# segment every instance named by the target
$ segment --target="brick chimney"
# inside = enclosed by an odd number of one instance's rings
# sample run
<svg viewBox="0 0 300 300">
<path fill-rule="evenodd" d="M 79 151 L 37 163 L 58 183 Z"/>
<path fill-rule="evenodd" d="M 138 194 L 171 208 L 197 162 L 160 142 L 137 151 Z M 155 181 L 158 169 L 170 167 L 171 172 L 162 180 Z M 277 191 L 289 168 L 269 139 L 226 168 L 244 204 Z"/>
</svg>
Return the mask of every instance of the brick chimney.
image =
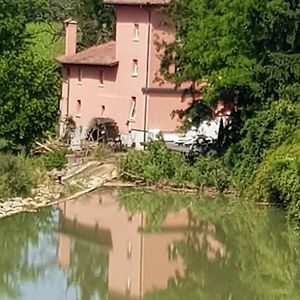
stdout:
<svg viewBox="0 0 300 300">
<path fill-rule="evenodd" d="M 77 34 L 77 30 L 78 24 L 75 20 L 71 19 L 66 19 L 68 20 L 64 21 L 65 29 L 65 55 L 71 55 L 76 53 Z"/>
</svg>

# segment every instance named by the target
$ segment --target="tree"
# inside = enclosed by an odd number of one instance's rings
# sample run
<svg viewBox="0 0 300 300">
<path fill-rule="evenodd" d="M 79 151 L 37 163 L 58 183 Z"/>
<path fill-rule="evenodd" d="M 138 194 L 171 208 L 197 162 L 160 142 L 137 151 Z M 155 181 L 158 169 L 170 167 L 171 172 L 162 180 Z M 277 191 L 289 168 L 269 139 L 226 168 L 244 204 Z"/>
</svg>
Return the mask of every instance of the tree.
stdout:
<svg viewBox="0 0 300 300">
<path fill-rule="evenodd" d="M 44 11 L 44 19 L 51 21 L 59 21 L 61 22 L 70 17 L 75 18 L 79 23 L 81 34 L 81 39 L 79 46 L 82 48 L 90 46 L 109 40 L 113 36 L 114 13 L 113 6 L 104 4 L 102 0 L 50 0 Z"/>
<path fill-rule="evenodd" d="M 18 146 L 23 146 L 28 152 L 35 141 L 44 137 L 47 132 L 53 129 L 58 119 L 59 106 L 58 105 L 60 80 L 60 76 L 58 70 L 58 66 L 51 61 L 44 60 L 31 51 L 25 51 L 18 55 L 10 54 L 0 58 L 0 79 L 2 83 L 0 89 L 0 137 L 10 141 L 12 149 Z"/>
<path fill-rule="evenodd" d="M 59 85 L 59 77 L 58 66 L 50 58 L 36 51 L 36 49 L 30 45 L 35 42 L 26 29 L 27 24 L 33 20 L 35 15 L 38 15 L 45 0 L 1 0 L 0 5 L 0 76 L 1 81 L 0 92 L 0 138 L 8 140 L 11 149 L 17 150 L 19 146 L 23 146 L 27 152 L 36 140 L 45 136 L 46 131 L 53 129 L 58 115 Z"/>
<path fill-rule="evenodd" d="M 32 18 L 41 8 L 43 0 L 1 0 L 0 3 L 0 55 L 7 51 L 16 51 L 23 48 L 27 36 L 26 31 L 26 25 Z"/>
<path fill-rule="evenodd" d="M 288 97 L 295 100 L 299 98 L 299 83 L 300 71 L 299 67 L 300 33 L 300 6 L 299 1 L 291 0 L 269 0 L 265 1 L 253 0 L 222 0 L 218 1 L 204 0 L 173 0 L 167 11 L 174 21 L 177 37 L 176 42 L 166 48 L 166 55 L 162 65 L 165 75 L 170 77 L 178 83 L 188 80 L 196 81 L 205 80 L 209 82 L 209 86 L 206 91 L 206 99 L 211 100 L 233 98 L 235 91 L 239 91 L 240 102 L 252 106 L 256 103 L 271 99 L 276 100 L 283 96 Z M 174 62 L 176 66 L 176 74 L 168 74 L 168 66 Z"/>
<path fill-rule="evenodd" d="M 172 0 L 167 12 L 173 20 L 176 31 L 176 41 L 165 48 L 165 56 L 162 62 L 162 69 L 166 77 L 172 79 L 178 84 L 187 81 L 197 82 L 207 81 L 204 99 L 210 104 L 217 100 L 234 101 L 243 108 L 239 139 L 236 139 L 225 153 L 224 160 L 231 173 L 235 186 L 244 192 L 253 191 L 252 197 L 261 200 L 262 193 L 265 200 L 282 203 L 288 210 L 290 215 L 299 223 L 300 215 L 299 182 L 299 166 L 295 149 L 299 149 L 299 140 L 297 136 L 300 126 L 299 102 L 300 96 L 300 4 L 298 0 L 188 0 Z M 198 101 L 185 112 L 191 118 L 198 117 L 202 103 Z M 171 64 L 176 65 L 176 73 L 168 73 Z M 270 180 L 271 175 L 275 173 L 276 180 Z M 286 157 L 295 162 L 287 164 Z"/>
</svg>

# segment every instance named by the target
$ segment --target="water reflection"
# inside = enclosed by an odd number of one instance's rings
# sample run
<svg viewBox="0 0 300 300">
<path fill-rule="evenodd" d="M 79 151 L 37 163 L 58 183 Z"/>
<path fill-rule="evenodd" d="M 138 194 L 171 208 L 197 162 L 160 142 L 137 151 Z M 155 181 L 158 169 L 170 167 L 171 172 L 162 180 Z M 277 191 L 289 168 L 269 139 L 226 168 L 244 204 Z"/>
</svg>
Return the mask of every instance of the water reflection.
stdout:
<svg viewBox="0 0 300 300">
<path fill-rule="evenodd" d="M 0 300 L 62 300 L 143 299 L 147 300 L 182 299 L 192 300 L 197 299 L 299 299 L 300 277 L 300 258 L 299 237 L 287 228 L 283 213 L 275 210 L 261 210 L 244 201 L 229 201 L 225 199 L 204 199 L 191 195 L 123 190 L 111 190 L 97 191 L 86 196 L 79 200 L 61 204 L 58 209 L 47 209 L 35 214 L 24 214 L 0 221 L 1 256 L 0 261 Z"/>
<path fill-rule="evenodd" d="M 79 201 L 65 203 L 60 206 L 60 218 L 59 261 L 60 266 L 72 270 L 77 266 L 75 257 L 78 256 L 70 241 L 74 237 L 97 244 L 106 251 L 106 259 L 101 260 L 103 273 L 107 272 L 107 279 L 99 278 L 99 282 L 107 284 L 109 299 L 121 296 L 141 297 L 146 293 L 155 289 L 167 289 L 169 279 L 179 275 L 184 276 L 185 270 L 185 264 L 182 258 L 177 252 L 175 244 L 185 241 L 188 237 L 187 232 L 200 229 L 190 222 L 188 208 L 181 209 L 177 212 L 169 213 L 162 224 L 160 232 L 144 232 L 146 216 L 144 212 L 132 214 L 121 208 L 116 200 L 118 192 L 107 190 L 108 191 L 94 193 Z M 201 233 L 197 234 L 197 238 L 202 247 L 207 244 L 207 258 L 213 260 L 217 255 L 226 256 L 226 247 L 214 238 L 216 228 L 212 225 L 201 229 Z"/>
</svg>

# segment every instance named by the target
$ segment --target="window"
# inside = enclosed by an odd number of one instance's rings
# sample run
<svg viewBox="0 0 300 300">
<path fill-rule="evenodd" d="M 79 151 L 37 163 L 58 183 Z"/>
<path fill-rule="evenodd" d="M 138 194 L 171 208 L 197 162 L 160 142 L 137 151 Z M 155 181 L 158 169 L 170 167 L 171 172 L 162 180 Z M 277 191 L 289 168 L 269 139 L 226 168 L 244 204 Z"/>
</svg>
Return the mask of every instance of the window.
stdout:
<svg viewBox="0 0 300 300">
<path fill-rule="evenodd" d="M 64 77 L 64 81 L 67 82 L 70 78 L 70 68 L 64 68 L 64 72 L 63 73 Z"/>
<path fill-rule="evenodd" d="M 76 117 L 80 117 L 81 115 L 81 100 L 77 100 L 76 107 Z"/>
<path fill-rule="evenodd" d="M 133 40 L 134 41 L 139 41 L 139 24 L 134 24 Z"/>
<path fill-rule="evenodd" d="M 131 107 L 130 111 L 129 120 L 134 121 L 136 118 L 136 97 L 132 97 L 131 103 Z"/>
<path fill-rule="evenodd" d="M 97 84 L 101 87 L 105 86 L 104 85 L 104 72 L 105 71 L 101 70 L 99 72 L 99 84 Z"/>
<path fill-rule="evenodd" d="M 78 71 L 78 83 L 82 83 L 82 68 L 79 68 Z"/>
<path fill-rule="evenodd" d="M 176 246 L 173 244 L 172 244 L 168 246 L 168 260 L 171 261 L 175 261 L 177 258 L 178 252 Z"/>
<path fill-rule="evenodd" d="M 138 61 L 139 60 L 135 59 L 133 60 L 132 75 L 132 76 L 137 77 L 138 75 Z"/>
<path fill-rule="evenodd" d="M 105 105 L 102 105 L 101 108 L 101 117 L 104 117 L 105 115 Z"/>
<path fill-rule="evenodd" d="M 128 242 L 127 249 L 127 257 L 129 260 L 132 256 L 132 243 L 130 242 Z"/>
</svg>

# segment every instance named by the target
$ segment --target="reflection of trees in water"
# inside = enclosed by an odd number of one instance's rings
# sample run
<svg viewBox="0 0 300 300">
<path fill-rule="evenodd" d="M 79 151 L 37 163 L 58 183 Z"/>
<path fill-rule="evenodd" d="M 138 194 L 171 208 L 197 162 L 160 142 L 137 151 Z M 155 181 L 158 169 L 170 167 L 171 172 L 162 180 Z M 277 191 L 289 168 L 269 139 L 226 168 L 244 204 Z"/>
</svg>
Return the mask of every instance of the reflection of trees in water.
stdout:
<svg viewBox="0 0 300 300">
<path fill-rule="evenodd" d="M 96 244 L 92 244 L 81 240 L 74 239 L 72 242 L 71 253 L 71 262 L 69 267 L 66 271 L 68 286 L 74 286 L 79 291 L 80 295 L 79 299 L 83 300 L 100 299 L 106 299 L 107 290 L 108 260 L 108 251 Z"/>
<path fill-rule="evenodd" d="M 17 298 L 20 292 L 19 288 L 21 283 L 25 281 L 31 281 L 35 280 L 44 274 L 45 269 L 48 262 L 34 262 L 30 260 L 29 249 L 39 244 L 39 234 L 42 232 L 47 232 L 50 228 L 50 224 L 52 224 L 52 213 L 51 209 L 40 210 L 39 214 L 20 214 L 7 218 L 1 220 L 0 231 L 0 251 L 1 255 L 0 260 L 0 300 L 2 295 L 11 299 Z"/>
<path fill-rule="evenodd" d="M 185 273 L 183 277 L 178 276 L 169 281 L 169 286 L 166 290 L 153 292 L 146 295 L 145 299 L 248 299 L 298 299 L 300 284 L 300 245 L 299 238 L 284 225 L 282 213 L 268 210 L 260 210 L 249 203 L 241 200 L 228 202 L 224 199 L 201 199 L 196 196 L 156 193 L 140 193 L 135 195 L 131 192 L 121 192 L 120 203 L 133 213 L 142 211 L 146 212 L 147 228 L 156 230 L 162 223 L 168 212 L 176 211 L 184 207 L 188 207 L 190 222 L 197 229 L 186 232 L 184 239 L 175 244 L 177 254 L 183 258 L 185 263 Z"/>
</svg>

